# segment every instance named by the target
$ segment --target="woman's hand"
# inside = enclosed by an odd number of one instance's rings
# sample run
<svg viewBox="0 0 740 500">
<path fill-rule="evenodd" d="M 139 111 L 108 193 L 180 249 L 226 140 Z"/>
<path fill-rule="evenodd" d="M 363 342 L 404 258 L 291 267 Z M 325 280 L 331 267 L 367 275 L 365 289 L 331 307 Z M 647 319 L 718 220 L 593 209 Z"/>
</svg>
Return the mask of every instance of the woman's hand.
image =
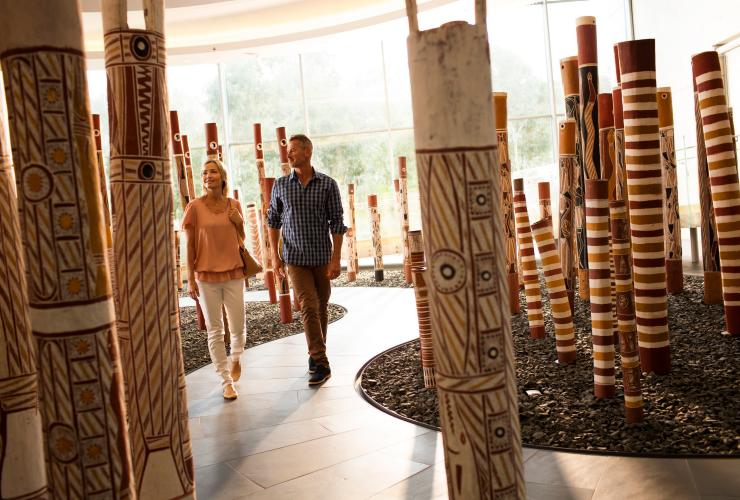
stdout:
<svg viewBox="0 0 740 500">
<path fill-rule="evenodd" d="M 233 207 L 231 207 L 228 211 L 228 216 L 230 221 L 239 227 L 241 227 L 244 225 L 244 221 L 241 215 L 237 209 Z"/>
<path fill-rule="evenodd" d="M 188 279 L 189 296 L 195 300 L 197 300 L 199 296 L 199 290 L 198 286 L 194 277 Z"/>
</svg>

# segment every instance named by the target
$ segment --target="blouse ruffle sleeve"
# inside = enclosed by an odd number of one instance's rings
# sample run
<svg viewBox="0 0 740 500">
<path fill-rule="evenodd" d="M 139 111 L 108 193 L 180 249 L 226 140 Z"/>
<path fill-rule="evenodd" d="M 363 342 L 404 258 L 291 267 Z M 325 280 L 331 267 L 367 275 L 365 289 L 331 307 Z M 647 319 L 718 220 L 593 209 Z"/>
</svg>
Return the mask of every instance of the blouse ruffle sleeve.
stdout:
<svg viewBox="0 0 740 500">
<path fill-rule="evenodd" d="M 187 230 L 189 228 L 194 228 L 197 223 L 197 211 L 194 205 L 195 201 L 192 201 L 187 205 L 185 209 L 181 226 L 183 230 Z"/>
</svg>

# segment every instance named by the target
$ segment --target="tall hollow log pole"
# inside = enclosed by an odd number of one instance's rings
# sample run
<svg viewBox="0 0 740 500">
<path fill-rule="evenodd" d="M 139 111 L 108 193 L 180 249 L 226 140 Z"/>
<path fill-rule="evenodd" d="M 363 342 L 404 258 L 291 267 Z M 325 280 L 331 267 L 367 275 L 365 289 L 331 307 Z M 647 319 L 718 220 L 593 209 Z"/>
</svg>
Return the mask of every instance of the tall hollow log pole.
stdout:
<svg viewBox="0 0 740 500">
<path fill-rule="evenodd" d="M 594 368 L 594 397 L 599 398 L 612 398 L 615 393 L 615 360 L 614 337 L 612 317 L 611 278 L 611 261 L 609 219 L 609 186 L 607 180 L 596 180 L 588 179 L 586 183 L 586 211 L 588 239 L 590 288 L 591 294 L 590 300 L 591 312 L 593 360 Z"/>
<path fill-rule="evenodd" d="M 436 374 L 449 494 L 450 499 L 521 498 L 525 497 L 511 331 L 507 251 L 501 205 L 501 183 L 492 103 L 490 99 L 491 75 L 484 0 L 476 0 L 476 25 L 453 21 L 430 31 L 419 32 L 415 0 L 406 0 L 410 29 L 408 44 L 414 126 L 425 250 L 427 256 Z"/>
<path fill-rule="evenodd" d="M 596 19 L 590 16 L 576 18 L 576 33 L 578 49 L 579 91 L 580 96 L 581 140 L 585 179 L 601 179 L 600 153 L 598 131 L 599 122 L 598 115 L 598 95 L 599 85 L 598 76 L 597 53 Z"/>
<path fill-rule="evenodd" d="M 575 252 L 576 248 L 575 219 L 575 185 L 577 173 L 576 146 L 576 123 L 574 119 L 567 119 L 559 123 L 559 211 L 559 233 L 558 246 L 560 259 L 571 311 L 574 312 L 574 298 L 576 278 L 576 267 Z"/>
<path fill-rule="evenodd" d="M 269 299 L 270 303 L 274 304 L 278 302 L 276 290 L 275 275 L 272 260 L 272 252 L 270 248 L 270 243 L 268 235 L 267 220 L 267 214 L 271 192 L 266 195 L 263 186 L 265 177 L 265 167 L 261 125 L 260 123 L 253 124 L 255 154 L 261 197 L 261 217 L 262 251 L 265 286 L 268 290 Z"/>
<path fill-rule="evenodd" d="M 139 498 L 183 498 L 195 496 L 194 472 L 188 424 L 186 387 L 178 317 L 179 309 L 174 277 L 175 256 L 173 222 L 173 200 L 170 172 L 170 139 L 164 30 L 164 4 L 162 0 L 145 0 L 144 5 L 146 30 L 128 29 L 125 1 L 107 0 L 103 2 L 105 54 L 108 91 L 111 155 L 111 188 L 116 266 L 120 293 L 118 324 L 127 394 L 129 430 L 137 491 Z M 145 353 L 159 353 L 155 357 Z"/>
<path fill-rule="evenodd" d="M 612 240 L 613 258 L 616 275 L 618 324 L 620 341 L 620 354 L 624 393 L 625 415 L 628 423 L 637 423 L 643 421 L 643 403 L 640 378 L 641 374 L 635 318 L 635 310 L 631 274 L 632 263 L 631 259 L 629 221 L 624 199 L 609 202 L 610 219 Z"/>
<path fill-rule="evenodd" d="M 538 182 L 538 195 L 540 218 L 541 219 L 552 217 L 550 186 L 550 182 Z"/>
<path fill-rule="evenodd" d="M 539 278 L 535 257 L 534 246 L 527 209 L 523 178 L 513 179 L 514 198 L 513 196 L 518 248 L 521 259 L 521 268 L 525 293 L 528 321 L 531 338 L 544 339 L 546 335 Z"/>
<path fill-rule="evenodd" d="M 253 256 L 257 261 L 262 262 L 262 252 L 260 243 L 259 228 L 257 218 L 257 208 L 255 202 L 248 202 L 246 206 L 247 212 L 247 217 L 250 234 L 250 238 Z"/>
<path fill-rule="evenodd" d="M 573 182 L 576 244 L 574 248 L 577 271 L 579 297 L 585 301 L 589 301 L 588 276 L 588 268 L 584 196 L 585 184 L 585 177 L 582 146 L 579 85 L 578 56 L 573 56 L 560 60 L 561 74 L 565 99 L 565 114 L 566 118 L 575 120 L 575 169 Z"/>
<path fill-rule="evenodd" d="M 347 281 L 352 282 L 356 281 L 357 273 L 358 272 L 357 263 L 355 256 L 357 254 L 356 243 L 355 208 L 355 189 L 354 184 L 350 183 L 348 186 L 348 209 L 350 224 L 347 233 Z"/>
<path fill-rule="evenodd" d="M 519 275 L 517 267 L 516 231 L 514 218 L 511 167 L 508 145 L 507 104 L 507 92 L 493 92 L 492 96 L 498 151 L 498 158 L 501 192 L 500 200 L 506 249 L 506 267 L 507 265 L 509 299 L 511 314 L 516 314 L 520 313 L 519 296 Z"/>
<path fill-rule="evenodd" d="M 0 62 L 4 79 L 13 160 L 16 174 L 18 214 L 23 233 L 30 326 L 35 340 L 39 395 L 50 498 L 81 498 L 94 495 L 126 499 L 135 497 L 114 306 L 106 254 L 106 240 L 95 147 L 88 97 L 80 13 L 76 2 L 30 0 L 25 2 L 3 2 L 0 7 Z M 8 427 L 3 431 L 3 446 L 16 451 L 21 438 L 29 453 L 39 456 L 38 443 L 26 445 L 24 434 L 8 434 Z M 27 483 L 17 476 L 8 479 L 13 490 L 30 488 L 29 493 L 44 491 L 43 476 L 38 474 Z M 31 375 L 23 384 L 25 404 L 32 405 L 35 378 Z M 20 308 L 25 300 L 21 289 L 11 290 Z M 2 209 L 7 211 L 14 202 L 3 198 Z M 31 359 L 24 360 L 25 369 L 32 370 Z M 3 249 L 3 258 L 11 256 L 11 249 Z M 33 408 L 28 422 L 33 425 Z"/>
<path fill-rule="evenodd" d="M 613 47 L 614 51 L 617 85 L 612 91 L 612 110 L 614 121 L 614 165 L 615 187 L 615 200 L 624 200 L 626 212 L 628 216 L 629 208 L 628 197 L 626 180 L 627 176 L 625 160 L 625 148 L 624 125 L 622 93 L 620 68 L 619 65 L 618 48 L 616 44 Z"/>
<path fill-rule="evenodd" d="M 698 96 L 699 108 L 705 143 L 709 178 L 717 230 L 726 326 L 729 335 L 740 335 L 740 246 L 737 235 L 740 230 L 740 185 L 738 181 L 737 161 L 733 133 L 727 106 L 727 99 L 718 53 L 712 51 L 698 54 L 692 57 L 692 71 Z"/>
<path fill-rule="evenodd" d="M 189 194 L 191 200 L 198 196 L 195 189 L 193 173 L 192 168 L 191 157 L 188 140 L 188 136 L 186 134 L 182 134 L 181 137 L 183 147 L 185 163 L 185 170 L 187 181 L 187 190 Z"/>
<path fill-rule="evenodd" d="M 282 176 L 290 175 L 292 170 L 289 163 L 288 156 L 288 143 L 286 135 L 286 131 L 285 127 L 278 127 L 276 131 L 278 146 L 280 163 L 281 173 Z"/>
<path fill-rule="evenodd" d="M 6 119 L 5 98 L 0 94 L 0 288 L 4 291 L 0 296 L 0 385 L 3 389 L 0 395 L 0 421 L 3 427 L 3 437 L 0 449 L 0 473 L 3 498 L 43 499 L 49 498 L 44 452 L 45 444 L 42 431 L 36 351 L 29 312 L 29 301 L 14 179 L 12 173 L 13 166 Z M 1 9 L 0 14 L 7 15 Z"/>
<path fill-rule="evenodd" d="M 555 330 L 557 358 L 560 364 L 569 364 L 575 362 L 577 358 L 573 322 L 562 272 L 562 268 L 554 239 L 552 228 L 552 222 L 549 218 L 538 221 L 530 226 L 537 245 L 541 259 L 542 267 L 549 296 Z"/>
<path fill-rule="evenodd" d="M 412 276 L 410 259 L 409 240 L 409 217 L 408 194 L 408 178 L 406 162 L 406 157 L 400 156 L 398 160 L 399 190 L 399 200 L 401 216 L 402 251 L 403 259 L 403 270 L 406 283 L 412 283 Z"/>
<path fill-rule="evenodd" d="M 377 196 L 373 194 L 367 196 L 367 200 L 372 232 L 372 240 L 374 259 L 374 275 L 375 281 L 383 281 L 384 277 L 383 254 L 380 226 L 381 219 L 377 203 Z"/>
<path fill-rule="evenodd" d="M 414 284 L 414 288 L 419 329 L 422 371 L 425 388 L 436 388 L 434 377 L 435 369 L 429 302 L 429 292 L 425 278 L 426 268 L 422 231 L 409 231 L 409 247 Z"/>
<path fill-rule="evenodd" d="M 618 43 L 622 88 L 626 151 L 627 183 L 630 207 L 629 211 L 633 260 L 636 318 L 642 368 L 644 372 L 666 374 L 670 372 L 670 350 L 668 330 L 663 223 L 663 188 L 660 156 L 655 74 L 655 43 L 652 38 Z"/>
<path fill-rule="evenodd" d="M 170 118 L 171 140 L 177 175 L 178 177 L 178 189 L 180 205 L 183 210 L 191 200 L 194 193 L 190 192 L 186 170 L 185 151 L 183 147 L 183 142 L 179 124 L 179 119 L 177 111 L 170 111 Z"/>
<path fill-rule="evenodd" d="M 676 158 L 672 102 L 672 93 L 670 87 L 662 87 L 657 89 L 657 99 L 661 157 L 665 197 L 664 213 L 664 232 L 666 259 L 666 280 L 668 293 L 675 294 L 683 291 L 683 279 L 681 229 L 678 194 L 678 184 L 676 168 Z"/>
</svg>

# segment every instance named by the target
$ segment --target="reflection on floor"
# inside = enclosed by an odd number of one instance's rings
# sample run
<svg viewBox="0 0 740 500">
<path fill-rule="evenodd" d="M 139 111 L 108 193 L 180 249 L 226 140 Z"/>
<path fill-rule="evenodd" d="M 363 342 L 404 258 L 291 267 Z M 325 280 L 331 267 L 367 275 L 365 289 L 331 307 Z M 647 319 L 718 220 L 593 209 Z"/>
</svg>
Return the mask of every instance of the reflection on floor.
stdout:
<svg viewBox="0 0 740 500">
<path fill-rule="evenodd" d="M 237 385 L 240 395 L 235 402 L 224 402 L 218 380 L 210 365 L 187 376 L 191 428 L 198 495 L 201 499 L 267 498 L 274 499 L 430 499 L 447 497 L 441 434 L 393 418 L 369 406 L 354 392 L 354 374 L 371 355 L 417 336 L 413 289 L 335 288 L 331 300 L 348 308 L 348 315 L 329 327 L 329 352 L 333 377 L 319 389 L 308 389 L 306 343 L 301 334 L 249 349 L 244 355 L 242 379 Z M 612 457 L 524 449 L 525 473 L 528 499 L 592 498 L 597 499 L 719 499 L 740 498 L 740 459 L 655 459 Z M 267 300 L 266 291 L 247 294 L 248 300 Z"/>
</svg>

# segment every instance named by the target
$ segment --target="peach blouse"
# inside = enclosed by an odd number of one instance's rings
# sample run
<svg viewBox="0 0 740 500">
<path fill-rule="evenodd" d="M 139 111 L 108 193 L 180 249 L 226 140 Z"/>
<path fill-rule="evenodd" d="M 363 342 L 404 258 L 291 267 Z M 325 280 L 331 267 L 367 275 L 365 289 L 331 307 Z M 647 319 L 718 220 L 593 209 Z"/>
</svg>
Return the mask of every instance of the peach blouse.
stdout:
<svg viewBox="0 0 740 500">
<path fill-rule="evenodd" d="M 188 204 L 183 217 L 182 228 L 186 230 L 192 228 L 195 241 L 196 252 L 194 266 L 195 276 L 198 281 L 215 283 L 244 278 L 243 265 L 239 252 L 239 239 L 235 225 L 230 220 L 228 216 L 228 208 L 222 213 L 216 214 L 209 209 L 201 198 L 197 198 Z M 228 203 L 236 207 L 240 214 L 243 214 L 240 204 L 236 199 L 228 198 Z"/>
</svg>

